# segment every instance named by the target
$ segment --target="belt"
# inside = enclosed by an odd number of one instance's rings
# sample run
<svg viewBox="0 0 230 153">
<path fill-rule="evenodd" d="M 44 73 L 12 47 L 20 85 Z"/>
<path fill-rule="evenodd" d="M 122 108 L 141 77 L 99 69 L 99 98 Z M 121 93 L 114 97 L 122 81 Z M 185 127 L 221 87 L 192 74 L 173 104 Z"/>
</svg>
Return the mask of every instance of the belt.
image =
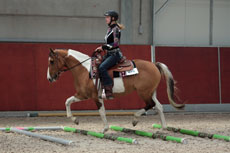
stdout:
<svg viewBox="0 0 230 153">
<path fill-rule="evenodd" d="M 120 48 L 114 48 L 116 49 L 108 50 L 108 53 L 115 53 L 120 51 Z"/>
</svg>

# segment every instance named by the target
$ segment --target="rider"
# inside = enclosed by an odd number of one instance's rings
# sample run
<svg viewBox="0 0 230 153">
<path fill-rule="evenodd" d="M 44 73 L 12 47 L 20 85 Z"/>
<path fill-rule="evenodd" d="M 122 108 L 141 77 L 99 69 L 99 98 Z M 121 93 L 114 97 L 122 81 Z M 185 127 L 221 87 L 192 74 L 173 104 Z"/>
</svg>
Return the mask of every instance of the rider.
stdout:
<svg viewBox="0 0 230 153">
<path fill-rule="evenodd" d="M 106 43 L 96 49 L 96 51 L 99 51 L 106 50 L 107 52 L 103 61 L 99 66 L 99 70 L 100 78 L 102 82 L 102 85 L 105 90 L 106 98 L 109 99 L 113 98 L 112 90 L 113 86 L 113 81 L 109 75 L 107 71 L 107 70 L 115 65 L 121 60 L 122 56 L 121 49 L 120 51 L 119 45 L 120 39 L 121 33 L 120 35 L 120 30 L 124 28 L 124 26 L 118 23 L 117 22 L 119 16 L 117 12 L 112 10 L 108 11 L 104 14 L 107 25 L 108 23 L 108 28 L 107 32 L 105 36 L 105 41 Z"/>
</svg>

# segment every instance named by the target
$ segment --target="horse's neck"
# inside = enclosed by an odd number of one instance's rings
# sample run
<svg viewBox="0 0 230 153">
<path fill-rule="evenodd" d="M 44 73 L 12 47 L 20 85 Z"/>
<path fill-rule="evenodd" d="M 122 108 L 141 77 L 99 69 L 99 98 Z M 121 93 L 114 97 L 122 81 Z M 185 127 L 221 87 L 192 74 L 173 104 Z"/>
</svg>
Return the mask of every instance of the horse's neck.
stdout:
<svg viewBox="0 0 230 153">
<path fill-rule="evenodd" d="M 66 49 L 55 49 L 55 52 L 59 54 L 60 56 L 65 57 L 67 56 L 68 52 L 68 50 Z"/>
<path fill-rule="evenodd" d="M 84 80 L 88 80 L 89 76 L 90 67 L 91 63 L 90 57 L 87 55 L 77 51 L 72 50 L 68 50 L 68 54 L 67 63 L 69 68 L 74 66 L 78 64 L 78 66 L 74 67 L 71 71 L 74 77 L 75 81 L 79 85 L 84 82 L 82 81 Z M 82 63 L 80 62 L 84 62 Z M 80 65 L 79 63 L 81 63 Z"/>
<path fill-rule="evenodd" d="M 69 49 L 68 52 L 68 56 L 72 56 L 75 60 L 76 64 L 78 62 L 80 62 L 83 67 L 89 72 L 90 70 L 91 60 L 88 58 L 90 58 L 89 56 L 78 51 L 76 51 Z"/>
</svg>

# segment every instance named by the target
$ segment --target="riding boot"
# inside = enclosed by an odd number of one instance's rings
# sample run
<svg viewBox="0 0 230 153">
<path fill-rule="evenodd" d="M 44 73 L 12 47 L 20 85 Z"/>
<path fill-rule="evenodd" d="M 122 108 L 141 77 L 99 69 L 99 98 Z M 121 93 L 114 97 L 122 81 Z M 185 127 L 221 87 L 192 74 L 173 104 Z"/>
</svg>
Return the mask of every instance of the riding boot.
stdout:
<svg viewBox="0 0 230 153">
<path fill-rule="evenodd" d="M 112 85 L 108 85 L 103 87 L 105 88 L 106 99 L 113 99 L 113 94 L 112 90 L 113 86 Z"/>
</svg>

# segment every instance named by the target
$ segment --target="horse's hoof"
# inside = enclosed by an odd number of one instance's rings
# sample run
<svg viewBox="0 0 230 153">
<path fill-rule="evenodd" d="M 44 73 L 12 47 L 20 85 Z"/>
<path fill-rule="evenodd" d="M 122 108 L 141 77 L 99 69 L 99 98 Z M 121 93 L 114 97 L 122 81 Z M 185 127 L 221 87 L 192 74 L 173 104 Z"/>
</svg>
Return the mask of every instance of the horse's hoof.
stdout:
<svg viewBox="0 0 230 153">
<path fill-rule="evenodd" d="M 72 117 L 71 120 L 77 125 L 79 125 L 79 121 L 76 117 Z"/>
<path fill-rule="evenodd" d="M 165 132 L 167 129 L 167 127 L 162 127 L 162 128 Z"/>
<path fill-rule="evenodd" d="M 138 122 L 139 121 L 134 121 L 132 122 L 133 126 L 136 126 Z"/>
<path fill-rule="evenodd" d="M 103 129 L 102 133 L 104 133 L 108 131 L 109 129 L 109 127 L 107 126 Z"/>
<path fill-rule="evenodd" d="M 102 133 L 104 134 L 105 133 L 110 129 L 103 129 Z"/>
<path fill-rule="evenodd" d="M 79 120 L 76 119 L 74 122 L 76 125 L 79 125 Z"/>
</svg>

